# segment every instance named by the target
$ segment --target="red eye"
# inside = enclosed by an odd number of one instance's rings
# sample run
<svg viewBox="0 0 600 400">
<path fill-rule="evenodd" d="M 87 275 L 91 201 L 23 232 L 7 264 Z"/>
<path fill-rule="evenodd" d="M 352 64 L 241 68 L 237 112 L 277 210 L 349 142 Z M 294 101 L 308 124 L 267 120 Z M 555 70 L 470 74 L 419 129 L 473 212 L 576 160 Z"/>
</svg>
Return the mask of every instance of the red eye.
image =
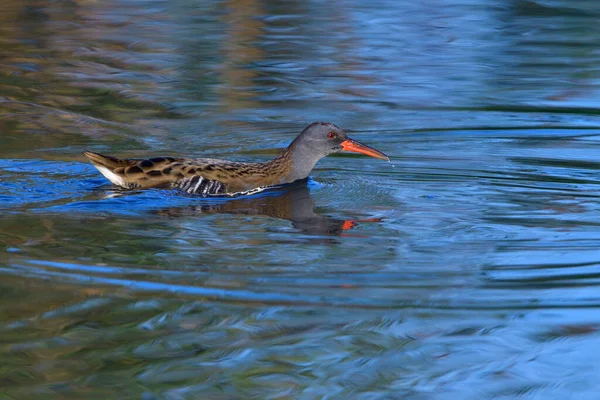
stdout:
<svg viewBox="0 0 600 400">
<path fill-rule="evenodd" d="M 327 135 L 328 139 L 334 139 L 336 136 L 337 135 L 333 132 L 329 132 Z"/>
</svg>

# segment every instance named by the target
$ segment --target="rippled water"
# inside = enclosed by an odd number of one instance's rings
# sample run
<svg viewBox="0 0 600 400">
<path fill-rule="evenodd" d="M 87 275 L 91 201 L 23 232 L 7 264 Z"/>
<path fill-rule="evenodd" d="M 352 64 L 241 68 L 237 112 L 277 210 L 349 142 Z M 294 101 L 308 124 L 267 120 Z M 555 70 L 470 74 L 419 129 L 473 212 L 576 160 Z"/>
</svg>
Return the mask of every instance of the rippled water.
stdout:
<svg viewBox="0 0 600 400">
<path fill-rule="evenodd" d="M 0 21 L 0 393 L 7 398 L 301 399 L 596 399 L 598 390 L 600 281 L 600 186 L 599 29 L 600 3 L 576 0 L 483 2 L 471 0 L 317 2 L 313 1 L 84 0 L 27 2 L 4 0 Z M 272 158 L 308 123 L 320 120 L 335 122 L 355 138 L 388 153 L 392 163 L 356 156 L 332 156 L 320 161 L 309 182 L 236 199 L 204 199 L 164 190 L 124 191 L 111 186 L 80 154 L 87 149 L 121 156 L 194 155 L 254 161 Z"/>
</svg>

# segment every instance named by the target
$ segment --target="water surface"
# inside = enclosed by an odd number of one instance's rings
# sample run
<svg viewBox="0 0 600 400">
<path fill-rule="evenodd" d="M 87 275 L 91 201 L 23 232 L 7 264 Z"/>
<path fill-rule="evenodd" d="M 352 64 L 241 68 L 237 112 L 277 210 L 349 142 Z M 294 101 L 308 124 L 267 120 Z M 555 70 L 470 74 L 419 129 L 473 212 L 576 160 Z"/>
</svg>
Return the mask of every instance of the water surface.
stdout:
<svg viewBox="0 0 600 400">
<path fill-rule="evenodd" d="M 598 44 L 600 5 L 584 1 L 345 1 L 341 2 L 230 0 L 24 2 L 5 0 L 0 18 L 0 391 L 6 398 L 301 399 L 596 399 L 598 390 L 600 281 L 600 111 L 598 107 L 600 48 Z M 319 162 L 309 182 L 235 199 L 206 199 L 163 190 L 123 191 L 110 185 L 80 154 L 85 149 L 126 157 L 196 155 L 256 161 L 275 157 L 310 121 L 334 121 L 353 137 L 389 154 L 392 163 L 353 155 L 331 156 Z"/>
</svg>

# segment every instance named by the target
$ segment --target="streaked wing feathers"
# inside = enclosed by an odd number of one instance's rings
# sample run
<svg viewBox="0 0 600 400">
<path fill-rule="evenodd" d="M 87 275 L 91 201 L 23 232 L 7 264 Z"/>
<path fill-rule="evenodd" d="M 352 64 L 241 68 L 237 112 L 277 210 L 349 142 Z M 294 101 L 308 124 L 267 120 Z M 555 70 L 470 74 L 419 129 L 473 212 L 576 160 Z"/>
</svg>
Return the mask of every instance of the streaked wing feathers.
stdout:
<svg viewBox="0 0 600 400">
<path fill-rule="evenodd" d="M 85 152 L 85 154 L 99 171 L 114 184 L 126 188 L 178 188 L 190 194 L 210 195 L 239 193 L 283 183 L 290 169 L 289 163 L 284 163 L 280 158 L 268 163 L 246 163 L 207 158 L 194 159 L 167 157 L 159 157 L 147 159 L 122 159 L 91 152 Z"/>
</svg>

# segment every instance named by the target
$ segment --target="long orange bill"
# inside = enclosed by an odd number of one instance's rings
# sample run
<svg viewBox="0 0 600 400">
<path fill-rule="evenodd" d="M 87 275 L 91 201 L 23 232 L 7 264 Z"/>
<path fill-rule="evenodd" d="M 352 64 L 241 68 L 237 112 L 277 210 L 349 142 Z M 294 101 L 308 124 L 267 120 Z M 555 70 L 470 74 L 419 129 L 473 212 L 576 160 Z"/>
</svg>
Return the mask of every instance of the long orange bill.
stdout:
<svg viewBox="0 0 600 400">
<path fill-rule="evenodd" d="M 368 146 L 351 139 L 347 139 L 341 143 L 342 149 L 345 151 L 359 153 L 367 155 L 376 158 L 388 161 L 390 161 L 389 157 L 383 153 Z"/>
</svg>

